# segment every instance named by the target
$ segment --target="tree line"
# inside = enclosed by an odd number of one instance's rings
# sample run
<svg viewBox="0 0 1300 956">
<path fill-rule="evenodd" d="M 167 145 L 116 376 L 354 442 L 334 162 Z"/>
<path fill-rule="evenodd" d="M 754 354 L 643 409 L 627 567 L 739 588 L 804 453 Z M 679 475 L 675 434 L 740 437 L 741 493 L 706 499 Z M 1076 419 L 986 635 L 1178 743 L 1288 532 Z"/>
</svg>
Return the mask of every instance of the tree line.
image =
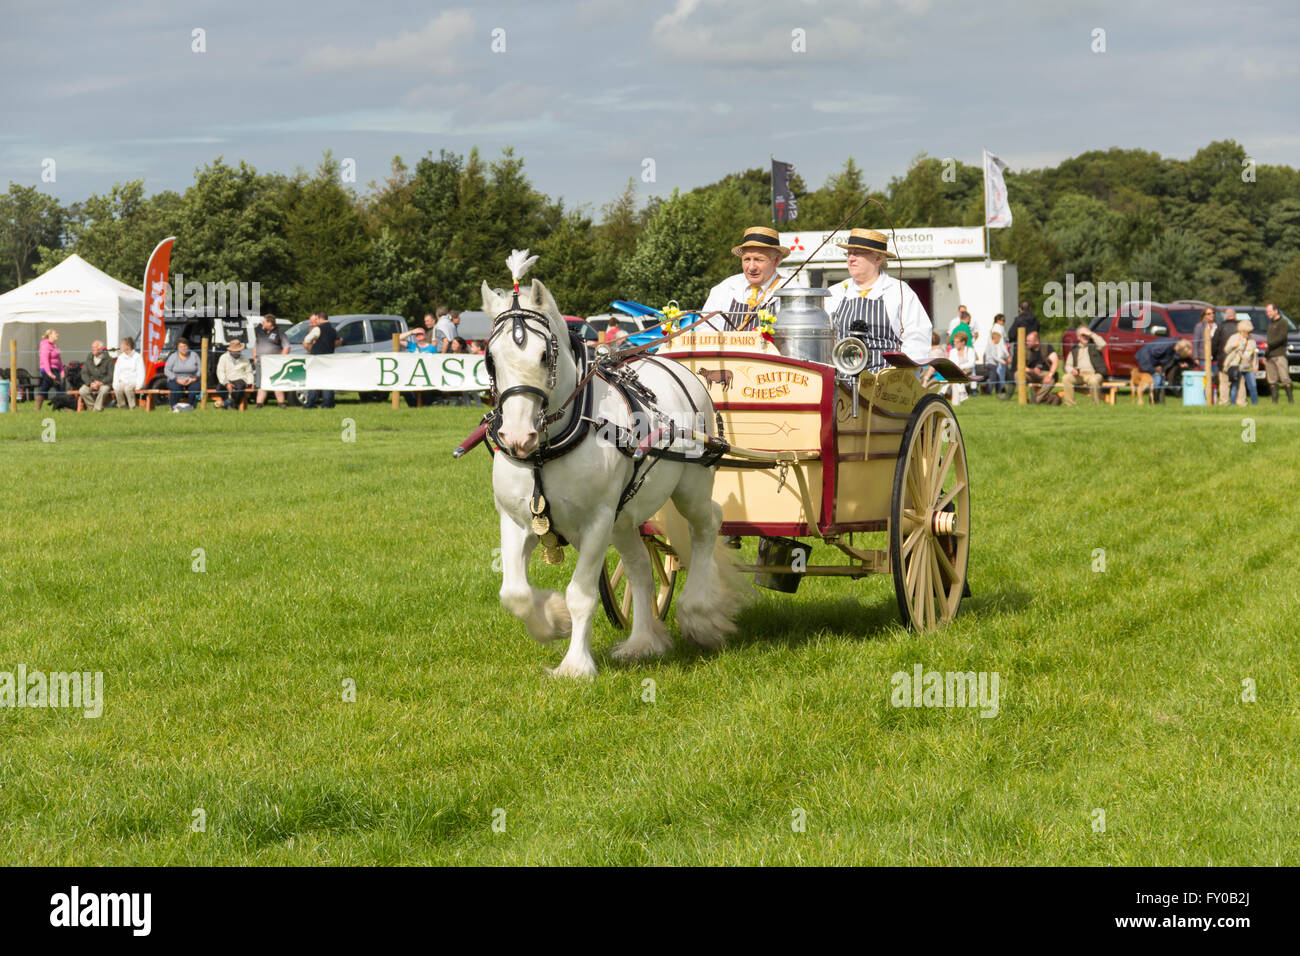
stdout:
<svg viewBox="0 0 1300 956">
<path fill-rule="evenodd" d="M 233 166 L 220 157 L 199 169 L 183 195 L 169 190 L 146 196 L 143 180 L 131 180 L 66 207 L 39 190 L 12 183 L 0 199 L 0 293 L 17 286 L 75 253 L 124 282 L 139 286 L 148 254 L 162 237 L 177 235 L 171 269 L 199 282 L 260 282 L 263 310 L 296 319 L 322 307 L 331 313 L 384 312 L 412 318 L 436 307 L 478 308 L 480 280 L 504 282 L 502 261 L 512 248 L 528 247 L 542 256 L 534 274 L 550 286 L 565 313 L 585 315 L 607 310 L 615 298 L 698 307 L 711 285 L 737 270 L 730 248 L 746 225 L 771 222 L 769 169 L 748 169 L 708 185 L 639 203 L 635 180 L 597 211 L 543 195 L 528 181 L 523 160 L 507 148 L 492 162 L 473 151 L 429 153 L 410 167 L 396 156 L 385 178 L 359 190 L 343 182 L 339 163 L 328 151 L 313 173 L 260 173 L 242 160 Z M 1041 308 L 1045 285 L 1072 273 L 1076 282 L 1150 282 L 1155 299 L 1198 298 L 1224 305 L 1276 300 L 1287 313 L 1300 318 L 1300 172 L 1287 166 L 1255 165 L 1235 141 L 1211 142 L 1185 162 L 1142 150 L 1091 151 L 1050 167 L 1005 175 L 1015 224 L 992 232 L 993 255 L 1018 265 L 1021 296 Z M 983 181 L 980 167 L 921 155 L 904 174 L 873 190 L 852 157 L 816 190 L 794 176 L 800 214 L 787 230 L 830 229 L 869 195 L 884 205 L 889 218 L 871 204 L 850 225 L 880 228 L 983 224 Z"/>
</svg>

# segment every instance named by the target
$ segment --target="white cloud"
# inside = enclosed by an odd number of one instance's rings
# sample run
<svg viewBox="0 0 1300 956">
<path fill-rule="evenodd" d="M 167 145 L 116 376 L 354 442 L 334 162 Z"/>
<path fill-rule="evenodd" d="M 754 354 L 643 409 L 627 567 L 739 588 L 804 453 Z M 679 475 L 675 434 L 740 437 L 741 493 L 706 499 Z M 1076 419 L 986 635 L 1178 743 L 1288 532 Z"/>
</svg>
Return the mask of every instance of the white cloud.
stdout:
<svg viewBox="0 0 1300 956">
<path fill-rule="evenodd" d="M 650 39 L 659 53 L 677 60 L 698 60 L 703 64 L 749 64 L 760 69 L 807 60 L 810 65 L 864 61 L 869 57 L 894 56 L 907 41 L 902 32 L 919 22 L 918 18 L 930 10 L 929 0 L 911 0 L 905 3 L 887 3 L 882 0 L 837 0 L 797 3 L 750 0 L 678 0 L 673 10 L 656 20 Z M 793 30 L 802 30 L 806 52 L 796 53 L 792 47 Z"/>
<path fill-rule="evenodd" d="M 443 12 L 417 32 L 403 31 L 394 38 L 381 40 L 366 49 L 347 49 L 335 46 L 326 46 L 305 56 L 302 61 L 305 67 L 315 72 L 329 72 L 376 69 L 393 70 L 416 70 L 441 75 L 453 74 L 460 68 L 458 54 L 473 37 L 475 20 L 468 9 L 455 9 Z"/>
</svg>

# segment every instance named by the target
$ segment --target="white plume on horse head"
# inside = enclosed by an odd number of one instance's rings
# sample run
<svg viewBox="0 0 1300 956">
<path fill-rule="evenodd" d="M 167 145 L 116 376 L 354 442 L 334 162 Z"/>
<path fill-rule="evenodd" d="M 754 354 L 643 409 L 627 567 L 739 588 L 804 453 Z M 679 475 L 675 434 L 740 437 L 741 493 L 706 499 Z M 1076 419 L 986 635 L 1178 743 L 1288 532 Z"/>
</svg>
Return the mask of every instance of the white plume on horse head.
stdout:
<svg viewBox="0 0 1300 956">
<path fill-rule="evenodd" d="M 534 279 L 528 288 L 519 290 L 521 305 L 544 314 L 563 332 L 563 317 L 552 295 L 539 280 Z M 508 309 L 512 303 L 512 292 L 491 288 L 485 280 L 481 286 L 483 309 L 493 319 Z M 516 249 L 505 259 L 515 287 L 539 259 L 539 255 L 530 255 L 528 249 Z"/>
<path fill-rule="evenodd" d="M 515 249 L 506 260 L 506 264 L 514 282 L 519 283 L 528 270 L 538 261 L 539 256 L 535 255 L 530 256 L 528 249 L 521 250 Z"/>
</svg>

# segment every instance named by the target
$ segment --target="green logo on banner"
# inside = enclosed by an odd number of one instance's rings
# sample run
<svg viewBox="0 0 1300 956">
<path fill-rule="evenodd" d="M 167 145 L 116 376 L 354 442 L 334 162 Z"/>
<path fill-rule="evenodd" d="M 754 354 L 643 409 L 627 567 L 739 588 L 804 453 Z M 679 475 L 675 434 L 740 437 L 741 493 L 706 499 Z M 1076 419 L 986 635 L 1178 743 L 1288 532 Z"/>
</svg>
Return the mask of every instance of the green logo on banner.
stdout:
<svg viewBox="0 0 1300 956">
<path fill-rule="evenodd" d="M 289 382 L 304 383 L 306 378 L 305 359 L 301 358 L 294 358 L 285 363 L 270 379 L 271 383 Z"/>
</svg>

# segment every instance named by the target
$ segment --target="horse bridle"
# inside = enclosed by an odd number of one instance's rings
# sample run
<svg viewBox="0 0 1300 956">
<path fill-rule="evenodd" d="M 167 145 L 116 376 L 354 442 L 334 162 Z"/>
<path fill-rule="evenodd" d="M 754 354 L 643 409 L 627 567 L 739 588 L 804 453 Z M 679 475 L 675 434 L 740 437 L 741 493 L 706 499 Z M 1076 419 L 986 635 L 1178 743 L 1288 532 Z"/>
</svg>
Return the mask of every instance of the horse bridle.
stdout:
<svg viewBox="0 0 1300 956">
<path fill-rule="evenodd" d="M 485 363 L 491 386 L 490 401 L 494 405 L 488 435 L 496 446 L 510 457 L 516 457 L 500 446 L 499 431 L 504 401 L 518 395 L 533 395 L 539 400 L 539 408 L 533 422 L 540 438 L 537 451 L 528 458 L 545 457 L 547 440 L 546 429 L 564 416 L 565 405 L 548 416 L 547 407 L 558 376 L 559 341 L 547 316 L 539 311 L 520 307 L 517 292 L 510 308 L 497 316 L 485 350 Z M 544 359 L 547 367 L 546 389 L 528 385 L 515 385 L 498 392 L 497 388 L 494 362 L 491 353 L 493 342 L 508 328 L 514 345 L 522 349 L 530 333 L 541 335 L 545 343 Z"/>
</svg>

